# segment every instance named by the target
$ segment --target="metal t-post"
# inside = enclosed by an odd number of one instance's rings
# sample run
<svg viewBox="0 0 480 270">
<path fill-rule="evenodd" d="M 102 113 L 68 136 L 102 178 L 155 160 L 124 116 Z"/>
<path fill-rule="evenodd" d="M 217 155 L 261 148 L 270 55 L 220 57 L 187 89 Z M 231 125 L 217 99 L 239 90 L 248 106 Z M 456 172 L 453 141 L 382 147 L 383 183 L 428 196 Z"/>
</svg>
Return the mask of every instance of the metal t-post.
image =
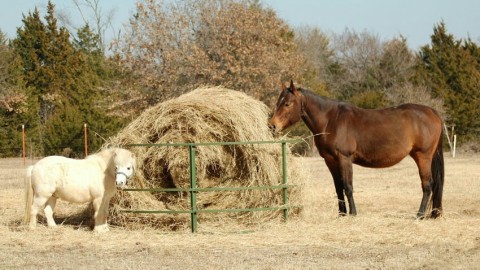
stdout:
<svg viewBox="0 0 480 270">
<path fill-rule="evenodd" d="M 191 211 L 191 229 L 193 233 L 197 231 L 197 217 L 196 196 L 196 187 L 197 189 L 196 182 L 196 169 L 195 154 L 195 150 L 196 146 L 194 145 L 190 145 L 189 148 L 190 173 L 190 179 Z"/>
<path fill-rule="evenodd" d="M 283 195 L 283 204 L 285 208 L 287 204 L 288 199 L 287 194 L 287 167 L 286 146 L 286 142 L 282 142 L 282 175 L 283 173 L 282 181 L 283 187 L 282 191 Z M 288 215 L 288 209 L 286 208 L 284 210 L 284 220 L 287 221 Z"/>
</svg>

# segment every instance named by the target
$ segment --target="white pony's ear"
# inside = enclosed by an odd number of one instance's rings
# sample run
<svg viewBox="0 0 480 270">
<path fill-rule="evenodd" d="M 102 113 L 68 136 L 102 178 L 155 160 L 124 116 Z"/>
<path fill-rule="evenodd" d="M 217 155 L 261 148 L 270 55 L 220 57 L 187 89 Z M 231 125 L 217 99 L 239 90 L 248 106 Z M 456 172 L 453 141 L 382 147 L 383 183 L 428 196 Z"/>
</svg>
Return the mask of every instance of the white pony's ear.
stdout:
<svg viewBox="0 0 480 270">
<path fill-rule="evenodd" d="M 135 154 L 133 152 L 132 154 L 133 162 L 134 172 L 136 172 L 137 168 L 137 159 Z"/>
</svg>

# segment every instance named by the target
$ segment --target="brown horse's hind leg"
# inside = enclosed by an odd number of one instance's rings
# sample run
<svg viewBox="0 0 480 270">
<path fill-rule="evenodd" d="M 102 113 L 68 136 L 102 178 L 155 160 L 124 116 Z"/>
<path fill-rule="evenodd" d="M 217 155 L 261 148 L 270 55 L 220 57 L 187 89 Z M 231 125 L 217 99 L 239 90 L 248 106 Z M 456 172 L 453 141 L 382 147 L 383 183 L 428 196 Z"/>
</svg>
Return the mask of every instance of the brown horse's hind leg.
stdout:
<svg viewBox="0 0 480 270">
<path fill-rule="evenodd" d="M 420 176 L 423 195 L 419 209 L 417 214 L 417 218 L 422 219 L 426 216 L 426 209 L 432 193 L 432 183 L 433 185 L 431 170 L 431 158 L 427 158 L 422 154 L 416 153 L 411 155 L 414 159 L 417 165 L 419 172 L 419 176 Z"/>
</svg>

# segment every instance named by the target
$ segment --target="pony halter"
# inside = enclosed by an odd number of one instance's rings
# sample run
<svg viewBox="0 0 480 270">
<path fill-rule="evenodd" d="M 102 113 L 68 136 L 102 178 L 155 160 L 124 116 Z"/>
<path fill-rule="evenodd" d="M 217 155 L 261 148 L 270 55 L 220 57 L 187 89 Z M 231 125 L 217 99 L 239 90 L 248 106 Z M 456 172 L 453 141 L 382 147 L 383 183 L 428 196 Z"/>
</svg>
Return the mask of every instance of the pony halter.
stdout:
<svg viewBox="0 0 480 270">
<path fill-rule="evenodd" d="M 118 174 L 123 175 L 124 175 L 126 179 L 130 179 L 133 175 L 133 172 L 129 177 L 126 173 L 119 171 L 115 173 L 117 174 L 115 175 L 120 175 Z"/>
</svg>

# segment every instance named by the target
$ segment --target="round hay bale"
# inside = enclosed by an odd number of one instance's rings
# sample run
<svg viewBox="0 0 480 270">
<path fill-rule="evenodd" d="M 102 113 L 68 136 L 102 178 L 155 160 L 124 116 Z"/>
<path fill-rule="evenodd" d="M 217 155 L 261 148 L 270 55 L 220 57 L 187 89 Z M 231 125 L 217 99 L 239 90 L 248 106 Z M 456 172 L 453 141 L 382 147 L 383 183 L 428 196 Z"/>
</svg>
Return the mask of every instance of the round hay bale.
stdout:
<svg viewBox="0 0 480 270">
<path fill-rule="evenodd" d="M 273 141 L 274 139 L 267 125 L 269 110 L 265 104 L 243 93 L 219 87 L 200 88 L 174 99 L 159 104 L 146 110 L 114 137 L 110 138 L 106 145 L 123 146 L 129 144 L 200 143 L 209 142 L 220 142 Z M 282 180 L 282 156 L 280 144 L 249 144 L 245 145 L 212 145 L 196 147 L 196 164 L 197 186 L 201 188 L 216 187 L 244 187 L 280 185 Z M 189 148 L 184 146 L 149 146 L 147 147 L 130 147 L 131 152 L 136 152 L 138 168 L 135 179 L 131 185 L 137 187 L 190 188 L 189 169 Z M 115 210 L 122 209 L 141 209 L 145 210 L 168 209 L 190 209 L 189 192 L 119 192 L 114 199 L 112 218 L 114 223 L 125 225 L 132 223 L 147 223 L 153 226 L 177 229 L 188 225 L 189 215 L 137 215 L 121 213 Z M 197 209 L 253 208 L 283 206 L 281 189 L 202 192 L 197 193 Z M 281 216 L 281 211 L 241 212 L 218 214 L 199 214 L 199 221 L 234 219 L 243 224 L 268 220 Z M 303 172 L 288 152 L 288 180 L 291 185 L 303 177 Z M 288 188 L 289 204 L 300 205 L 300 187 Z M 298 209 L 291 213 L 299 213 Z"/>
</svg>

